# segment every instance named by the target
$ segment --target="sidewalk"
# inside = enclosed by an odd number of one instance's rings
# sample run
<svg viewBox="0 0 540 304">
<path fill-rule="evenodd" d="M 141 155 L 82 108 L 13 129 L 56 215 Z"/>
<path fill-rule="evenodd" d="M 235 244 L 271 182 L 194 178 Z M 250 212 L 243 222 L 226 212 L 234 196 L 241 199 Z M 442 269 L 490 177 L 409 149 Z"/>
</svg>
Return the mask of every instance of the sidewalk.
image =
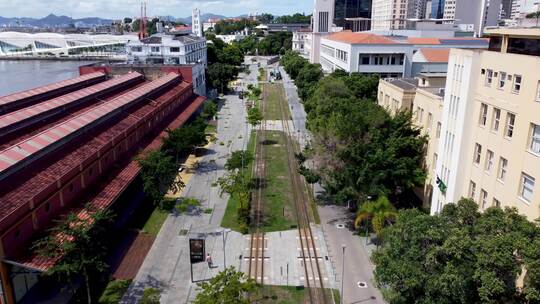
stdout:
<svg viewBox="0 0 540 304">
<path fill-rule="evenodd" d="M 201 209 L 212 208 L 212 213 L 169 215 L 162 227 L 150 251 L 133 282 L 122 299 L 121 303 L 137 303 L 140 299 L 145 288 L 152 287 L 161 289 L 161 303 L 186 303 L 195 298 L 197 285 L 191 282 L 189 255 L 189 237 L 205 238 L 206 252 L 212 256 L 215 268 L 209 269 L 206 263 L 193 264 L 193 280 L 207 280 L 223 269 L 223 237 L 220 226 L 221 220 L 224 214 L 228 199 L 228 195 L 219 196 L 220 188 L 212 185 L 226 173 L 224 166 L 232 151 L 244 149 L 247 144 L 245 125 L 245 107 L 237 95 L 226 95 L 224 104 L 218 114 L 217 141 L 209 145 L 207 154 L 200 158 L 190 158 L 188 162 L 198 160 L 199 166 L 191 172 L 183 172 L 182 176 L 186 186 L 180 196 L 197 198 L 202 204 Z M 249 243 L 240 233 L 230 232 L 226 235 L 226 248 L 227 265 L 236 267 L 242 271 L 242 255 L 245 247 L 249 247 Z M 256 77 L 244 77 L 244 85 L 256 82 Z"/>
</svg>

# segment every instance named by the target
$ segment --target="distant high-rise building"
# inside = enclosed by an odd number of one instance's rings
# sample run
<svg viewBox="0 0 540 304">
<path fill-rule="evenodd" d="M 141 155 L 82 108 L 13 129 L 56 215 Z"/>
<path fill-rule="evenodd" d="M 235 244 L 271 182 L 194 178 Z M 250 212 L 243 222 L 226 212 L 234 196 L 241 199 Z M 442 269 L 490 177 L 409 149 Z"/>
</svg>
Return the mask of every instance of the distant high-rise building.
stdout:
<svg viewBox="0 0 540 304">
<path fill-rule="evenodd" d="M 407 27 L 408 19 L 421 19 L 425 18 L 425 14 L 426 0 L 373 0 L 372 7 L 372 23 L 371 30 L 378 30 L 403 29 Z"/>
<path fill-rule="evenodd" d="M 335 0 L 334 11 L 334 23 L 335 25 L 344 29 L 356 31 L 369 30 L 369 25 L 371 16 L 372 6 L 372 0 Z"/>
<path fill-rule="evenodd" d="M 334 18 L 334 0 L 315 0 L 313 18 L 313 33 L 325 33 L 329 32 L 332 27 Z"/>
<path fill-rule="evenodd" d="M 501 0 L 479 0 L 475 1 L 465 0 L 446 0 L 445 3 L 444 14 L 443 18 L 445 23 L 461 25 L 466 26 L 475 32 L 475 35 L 481 36 L 485 27 L 488 26 L 496 26 L 498 23 L 501 4 Z"/>
<path fill-rule="evenodd" d="M 199 37 L 203 37 L 203 32 L 202 25 L 200 17 L 200 10 L 196 8 L 196 9 L 193 10 L 192 15 L 192 33 Z"/>
<path fill-rule="evenodd" d="M 442 19 L 444 15 L 445 0 L 432 0 L 431 5 L 431 18 L 434 19 Z"/>
<path fill-rule="evenodd" d="M 501 6 L 500 19 L 510 19 L 512 15 L 512 7 L 515 0 L 502 0 Z"/>
</svg>

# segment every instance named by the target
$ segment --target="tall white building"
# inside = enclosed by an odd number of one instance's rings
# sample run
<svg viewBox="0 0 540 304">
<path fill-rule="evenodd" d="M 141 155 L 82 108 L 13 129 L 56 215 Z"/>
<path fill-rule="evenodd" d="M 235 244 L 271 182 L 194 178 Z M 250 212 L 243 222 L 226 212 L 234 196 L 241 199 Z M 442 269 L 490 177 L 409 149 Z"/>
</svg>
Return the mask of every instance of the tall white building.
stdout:
<svg viewBox="0 0 540 304">
<path fill-rule="evenodd" d="M 372 30 L 382 30 L 403 29 L 407 28 L 408 22 L 412 19 L 422 19 L 426 18 L 426 10 L 427 0 L 373 0 L 372 5 Z"/>
<path fill-rule="evenodd" d="M 483 30 L 486 26 L 496 26 L 500 17 L 501 5 L 501 0 L 477 0 L 473 1 L 469 0 L 446 0 L 444 8 L 444 14 L 443 19 L 445 19 L 445 23 L 451 23 L 459 25 L 470 25 L 470 28 L 474 31 L 476 36 L 482 36 Z"/>
<path fill-rule="evenodd" d="M 311 39 L 307 38 L 307 40 L 310 40 L 311 47 L 307 48 L 310 50 L 309 57 L 310 62 L 315 63 L 319 63 L 320 59 L 320 44 L 321 38 L 327 35 L 331 32 L 333 27 L 334 13 L 334 0 L 314 0 L 314 8 L 312 20 L 312 28 Z"/>
<path fill-rule="evenodd" d="M 201 20 L 201 15 L 200 10 L 196 8 L 192 12 L 192 33 L 199 37 L 203 37 L 203 30 Z"/>
</svg>

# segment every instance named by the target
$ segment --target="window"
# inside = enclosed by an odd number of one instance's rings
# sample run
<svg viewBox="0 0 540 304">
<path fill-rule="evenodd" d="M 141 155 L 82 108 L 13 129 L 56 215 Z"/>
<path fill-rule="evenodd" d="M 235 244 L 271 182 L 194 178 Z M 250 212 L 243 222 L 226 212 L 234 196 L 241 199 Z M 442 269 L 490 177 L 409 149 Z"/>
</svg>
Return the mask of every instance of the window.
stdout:
<svg viewBox="0 0 540 304">
<path fill-rule="evenodd" d="M 487 191 L 486 191 L 483 189 L 481 189 L 481 193 L 480 197 L 481 205 L 482 209 L 485 209 L 487 204 L 487 199 L 488 195 Z"/>
<path fill-rule="evenodd" d="M 427 128 L 428 132 L 430 131 L 432 126 L 432 122 L 433 116 L 431 112 L 428 113 L 427 122 Z"/>
<path fill-rule="evenodd" d="M 540 82 L 539 80 L 537 87 L 537 92 L 536 101 L 540 102 Z"/>
<path fill-rule="evenodd" d="M 390 95 L 389 97 L 389 95 L 385 95 L 385 102 L 383 103 L 388 104 L 389 104 Z"/>
<path fill-rule="evenodd" d="M 493 151 L 487 150 L 487 153 L 485 163 L 485 171 L 490 172 L 492 172 L 491 171 L 493 167 L 493 161 L 494 155 Z"/>
<path fill-rule="evenodd" d="M 534 187 L 535 183 L 535 179 L 524 173 L 522 173 L 521 185 L 520 194 L 521 198 L 525 199 L 526 201 L 531 202 L 533 198 Z"/>
<path fill-rule="evenodd" d="M 540 154 L 540 125 L 532 124 L 531 123 L 531 127 L 532 131 L 531 132 L 530 149 L 532 152 Z"/>
<path fill-rule="evenodd" d="M 480 111 L 479 124 L 483 126 L 485 126 L 487 122 L 487 117 L 488 107 L 486 104 L 482 103 L 481 106 Z"/>
<path fill-rule="evenodd" d="M 498 88 L 500 89 L 504 88 L 505 83 L 507 75 L 506 72 L 502 72 L 502 70 L 499 74 L 499 79 Z"/>
<path fill-rule="evenodd" d="M 437 163 L 438 157 L 437 153 L 434 153 L 433 158 L 432 169 L 436 170 L 434 169 L 436 169 L 436 165 Z"/>
<path fill-rule="evenodd" d="M 504 182 L 505 178 L 506 178 L 507 172 L 508 160 L 502 157 L 501 156 L 499 162 L 498 179 L 503 182 Z"/>
<path fill-rule="evenodd" d="M 499 130 L 500 122 L 501 110 L 497 108 L 494 108 L 493 111 L 492 127 L 492 131 L 498 132 L 497 131 Z"/>
<path fill-rule="evenodd" d="M 493 205 L 491 206 L 499 208 L 501 207 L 501 204 L 499 200 L 495 198 L 493 198 Z"/>
<path fill-rule="evenodd" d="M 359 64 L 364 65 L 369 65 L 370 63 L 370 57 L 368 56 L 361 56 L 360 62 L 362 62 Z"/>
<path fill-rule="evenodd" d="M 176 53 L 180 52 L 180 48 L 178 47 L 170 47 L 170 52 L 172 53 Z"/>
<path fill-rule="evenodd" d="M 515 93 L 519 93 L 519 92 L 521 88 L 522 76 L 520 75 L 514 75 L 514 78 L 512 92 Z"/>
<path fill-rule="evenodd" d="M 472 181 L 470 181 L 469 190 L 469 198 L 473 199 L 474 201 L 475 197 L 476 187 L 476 183 Z"/>
<path fill-rule="evenodd" d="M 489 69 L 487 69 L 485 85 L 487 86 L 491 86 L 493 77 L 493 70 Z"/>
<path fill-rule="evenodd" d="M 476 164 L 479 164 L 481 159 L 482 146 L 480 144 L 476 143 L 475 145 L 475 149 L 473 158 L 473 162 Z"/>
<path fill-rule="evenodd" d="M 158 47 L 152 46 L 151 48 L 151 52 L 159 52 L 160 51 L 160 47 Z"/>
<path fill-rule="evenodd" d="M 509 113 L 507 113 L 506 125 L 506 129 L 505 136 L 512 139 L 513 133 L 515 122 L 515 114 Z"/>
<path fill-rule="evenodd" d="M 134 47 L 131 47 L 131 51 L 134 52 L 142 52 L 142 47 L 138 46 Z"/>
<path fill-rule="evenodd" d="M 438 139 L 440 138 L 441 130 L 441 123 L 439 122 L 437 122 L 436 137 Z"/>
</svg>

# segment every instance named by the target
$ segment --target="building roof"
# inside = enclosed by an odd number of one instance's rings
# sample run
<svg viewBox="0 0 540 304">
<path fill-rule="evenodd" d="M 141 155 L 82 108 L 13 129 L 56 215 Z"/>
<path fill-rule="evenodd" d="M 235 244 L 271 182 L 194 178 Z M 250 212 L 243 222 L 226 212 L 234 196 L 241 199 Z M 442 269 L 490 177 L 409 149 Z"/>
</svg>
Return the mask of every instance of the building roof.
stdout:
<svg viewBox="0 0 540 304">
<path fill-rule="evenodd" d="M 59 111 L 65 110 L 83 102 L 95 99 L 109 92 L 125 86 L 133 81 L 143 79 L 143 75 L 137 72 L 133 72 L 80 90 L 49 100 L 0 116 L 0 138 L 9 133 L 30 126 L 33 122 L 44 119 L 53 115 Z"/>
<path fill-rule="evenodd" d="M 407 91 L 415 91 L 418 85 L 418 81 L 417 79 L 405 78 L 386 78 L 382 80 L 397 87 Z"/>
<path fill-rule="evenodd" d="M 427 62 L 436 63 L 447 63 L 449 58 L 450 49 L 448 48 L 420 48 L 419 50 Z"/>
<path fill-rule="evenodd" d="M 40 98 L 48 94 L 56 94 L 60 92 L 64 92 L 70 88 L 77 88 L 93 81 L 95 82 L 105 80 L 106 74 L 99 72 L 89 74 L 66 80 L 24 91 L 23 91 L 0 97 L 0 113 L 5 113 L 12 109 L 19 108 L 24 105 L 27 105 L 28 100 L 33 99 Z"/>
<path fill-rule="evenodd" d="M 55 126 L 4 150 L 0 152 L 0 180 L 5 178 L 16 171 L 18 167 L 28 165 L 33 161 L 37 159 L 45 153 L 49 153 L 59 146 L 82 133 L 93 125 L 97 124 L 106 119 L 112 115 L 160 90 L 174 82 L 179 81 L 179 76 L 175 74 L 169 74 L 120 96 L 109 102 L 96 107 L 76 117 Z"/>
<path fill-rule="evenodd" d="M 476 45 L 486 45 L 489 43 L 489 39 L 483 38 L 464 37 L 444 38 L 438 38 L 416 37 L 410 37 L 406 39 L 408 44 L 425 45 L 463 45 L 467 44 Z"/>
<path fill-rule="evenodd" d="M 368 33 L 345 31 L 337 32 L 325 37 L 326 39 L 352 44 L 398 44 L 397 42 L 389 38 L 382 36 Z"/>
<path fill-rule="evenodd" d="M 123 192 L 126 188 L 136 177 L 140 170 L 137 160 L 133 159 L 128 161 L 114 173 L 110 174 L 106 183 L 102 183 L 104 186 L 88 200 L 91 206 L 97 210 L 101 210 L 109 208 Z M 162 140 L 166 135 L 166 129 L 174 129 L 182 126 L 197 109 L 201 106 L 205 99 L 204 97 L 197 97 L 184 107 L 179 107 L 180 114 L 165 128 L 161 132 L 156 138 L 144 147 L 143 153 L 156 149 L 161 145 Z M 31 252 L 26 250 L 20 252 L 20 254 L 7 261 L 7 262 L 39 271 L 46 271 L 51 268 L 55 264 L 57 260 L 41 256 L 34 251 Z M 157 104 L 176 97 L 186 88 L 186 83 L 182 83 L 175 88 L 156 100 Z M 82 220 L 90 218 L 88 212 L 85 206 L 79 206 L 70 211 L 77 215 Z M 145 106 L 155 108 L 154 104 Z M 125 118 L 133 120 L 134 116 Z"/>
<path fill-rule="evenodd" d="M 415 37 L 411 37 L 407 39 L 407 42 L 410 44 L 419 44 L 432 45 L 436 45 L 441 44 L 439 38 L 431 38 Z"/>
</svg>

